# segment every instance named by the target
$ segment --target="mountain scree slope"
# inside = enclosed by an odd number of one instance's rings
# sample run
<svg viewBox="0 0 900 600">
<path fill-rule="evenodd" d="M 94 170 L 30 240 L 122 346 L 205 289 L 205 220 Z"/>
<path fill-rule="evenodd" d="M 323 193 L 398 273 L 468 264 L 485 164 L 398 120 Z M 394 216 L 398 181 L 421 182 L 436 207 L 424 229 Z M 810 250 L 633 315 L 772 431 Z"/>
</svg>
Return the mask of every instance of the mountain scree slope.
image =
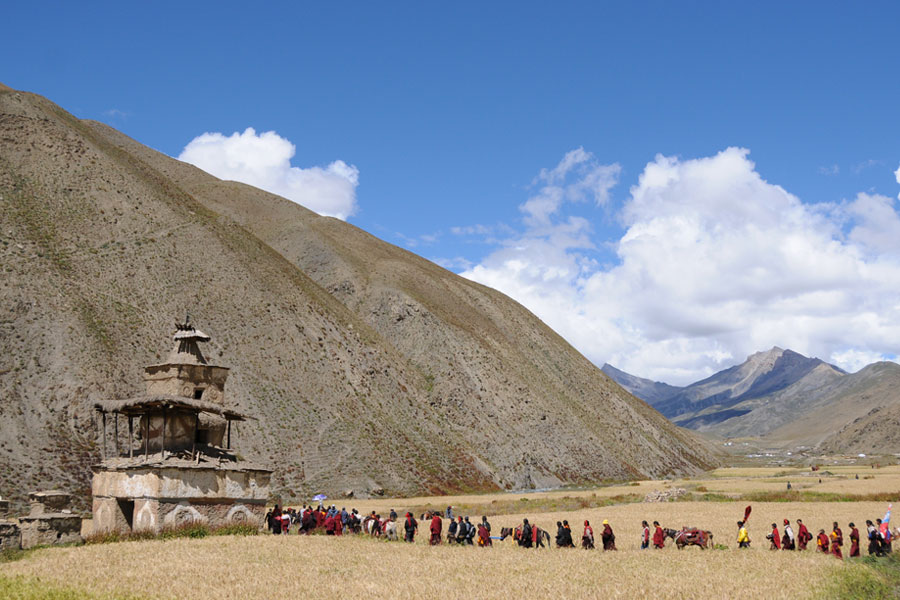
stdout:
<svg viewBox="0 0 900 600">
<path fill-rule="evenodd" d="M 169 351 L 174 321 L 189 311 L 195 323 L 214 338 L 205 350 L 211 363 L 232 367 L 225 398 L 234 408 L 259 417 L 234 431 L 234 445 L 247 458 L 274 466 L 273 492 L 284 498 L 302 498 L 316 492 L 413 494 L 538 487 L 697 472 L 716 460 L 691 434 L 672 425 L 655 410 L 623 390 L 528 311 L 504 295 L 460 277 L 343 222 L 319 216 L 287 200 L 242 184 L 222 181 L 143 146 L 101 123 L 79 120 L 41 96 L 0 88 L 0 253 L 3 272 L 0 335 L 0 494 L 20 501 L 29 490 L 59 487 L 89 497 L 89 465 L 100 457 L 93 401 L 139 394 L 143 366 L 157 362 Z"/>
</svg>

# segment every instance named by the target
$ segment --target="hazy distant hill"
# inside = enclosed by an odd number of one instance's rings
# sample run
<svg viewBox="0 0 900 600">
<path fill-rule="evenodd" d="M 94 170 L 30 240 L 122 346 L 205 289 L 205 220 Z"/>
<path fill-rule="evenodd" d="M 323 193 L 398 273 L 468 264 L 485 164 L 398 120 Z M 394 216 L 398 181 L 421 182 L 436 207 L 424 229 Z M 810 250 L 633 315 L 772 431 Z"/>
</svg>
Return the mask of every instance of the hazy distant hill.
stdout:
<svg viewBox="0 0 900 600">
<path fill-rule="evenodd" d="M 656 406 L 663 401 L 668 399 L 683 390 L 683 388 L 631 375 L 605 362 L 601 369 L 605 373 L 618 384 L 637 397 L 647 402 L 652 406 Z"/>
<path fill-rule="evenodd" d="M 140 392 L 142 368 L 168 353 L 173 322 L 189 310 L 198 326 L 214 337 L 207 357 L 232 369 L 226 394 L 240 409 L 260 416 L 234 433 L 237 447 L 248 457 L 275 465 L 274 490 L 291 497 L 321 491 L 413 493 L 512 488 L 694 472 L 714 461 L 698 441 L 619 387 L 526 309 L 502 294 L 458 276 L 341 221 L 321 217 L 289 201 L 243 184 L 225 182 L 145 147 L 103 124 L 78 120 L 42 97 L 3 88 L 0 92 L 0 253 L 4 275 L 0 293 L 0 494 L 20 499 L 30 490 L 57 486 L 87 495 L 88 464 L 99 456 L 92 401 Z"/>
<path fill-rule="evenodd" d="M 633 393 L 651 403 L 677 424 L 727 437 L 760 437 L 771 443 L 788 446 L 806 446 L 829 452 L 878 453 L 898 451 L 900 424 L 900 364 L 879 361 L 851 375 L 821 360 L 808 358 L 792 351 L 774 348 L 751 356 L 744 362 L 684 388 L 679 388 L 633 376 L 607 366 L 603 370 Z"/>
<path fill-rule="evenodd" d="M 859 453 L 887 453 L 900 452 L 897 433 L 900 429 L 900 365 L 892 362 L 879 362 L 870 365 L 855 373 L 846 375 L 807 395 L 802 405 L 779 427 L 773 430 L 768 437 L 774 441 L 798 443 L 818 447 L 825 451 Z"/>
<path fill-rule="evenodd" d="M 685 387 L 682 391 L 657 404 L 656 408 L 671 420 L 690 428 L 699 429 L 712 427 L 726 420 L 735 418 L 747 413 L 753 408 L 745 402 L 765 397 L 786 388 L 808 377 L 816 378 L 827 377 L 830 372 L 840 373 L 839 369 L 818 359 L 808 358 L 795 352 L 775 347 L 768 351 L 753 354 L 743 363 L 719 372 L 708 378 Z"/>
</svg>

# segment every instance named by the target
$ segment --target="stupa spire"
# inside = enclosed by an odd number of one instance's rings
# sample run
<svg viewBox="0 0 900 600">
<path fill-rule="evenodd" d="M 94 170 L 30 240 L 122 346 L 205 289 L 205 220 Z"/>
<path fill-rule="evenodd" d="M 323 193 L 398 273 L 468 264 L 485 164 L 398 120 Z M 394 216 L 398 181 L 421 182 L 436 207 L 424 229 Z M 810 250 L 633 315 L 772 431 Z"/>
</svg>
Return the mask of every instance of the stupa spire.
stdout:
<svg viewBox="0 0 900 600">
<path fill-rule="evenodd" d="M 173 337 L 175 344 L 166 362 L 169 364 L 208 364 L 200 349 L 199 342 L 207 342 L 211 339 L 208 335 L 197 329 L 190 322 L 190 316 L 188 313 L 183 323 L 176 323 L 176 331 Z"/>
</svg>

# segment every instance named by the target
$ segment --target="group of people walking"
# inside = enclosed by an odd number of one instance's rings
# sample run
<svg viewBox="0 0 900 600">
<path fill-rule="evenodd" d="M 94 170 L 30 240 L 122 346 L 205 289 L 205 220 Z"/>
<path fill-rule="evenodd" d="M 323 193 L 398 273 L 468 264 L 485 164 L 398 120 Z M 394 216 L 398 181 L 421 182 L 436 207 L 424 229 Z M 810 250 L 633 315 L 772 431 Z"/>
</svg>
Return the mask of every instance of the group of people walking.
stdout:
<svg viewBox="0 0 900 600">
<path fill-rule="evenodd" d="M 299 511 L 292 508 L 282 509 L 277 505 L 265 515 L 266 527 L 275 535 L 286 535 L 295 524 L 298 534 L 309 534 L 320 528 L 326 535 L 340 536 L 346 533 L 365 533 L 376 537 L 385 536 L 392 540 L 399 537 L 397 514 L 392 508 L 387 518 L 383 519 L 374 511 L 362 518 L 354 507 L 349 513 L 345 507 L 339 510 L 333 505 L 327 508 L 320 504 L 317 508 L 304 505 Z M 449 521 L 445 542 L 451 544 L 490 547 L 493 539 L 503 540 L 510 535 L 521 547 L 540 547 L 550 543 L 549 535 L 526 519 L 516 528 L 503 528 L 499 537 L 491 535 L 492 526 L 485 515 L 477 525 L 471 522 L 468 516 L 454 516 L 449 506 L 444 517 Z M 814 539 L 816 550 L 843 559 L 844 534 L 838 523 L 834 521 L 829 534 L 822 528 L 815 537 L 801 519 L 796 519 L 797 533 L 793 528 L 789 519 L 784 519 L 780 533 L 777 523 L 772 523 L 770 532 L 765 536 L 772 550 L 805 551 Z M 866 534 L 869 555 L 882 556 L 892 552 L 893 535 L 886 520 L 866 520 Z M 641 525 L 640 548 L 664 549 L 667 536 L 675 538 L 676 530 L 664 530 L 658 521 L 653 521 L 653 529 L 645 519 Z M 421 516 L 430 529 L 429 545 L 437 545 L 444 542 L 442 513 L 429 511 Z M 557 548 L 574 548 L 575 544 L 571 528 L 567 520 L 558 521 L 555 541 Z M 616 551 L 616 537 L 608 520 L 602 521 L 601 543 L 604 551 Z M 406 542 L 413 543 L 420 523 L 407 511 L 403 520 L 403 537 Z M 860 532 L 854 523 L 849 522 L 849 557 L 859 557 L 861 550 Z M 749 548 L 751 542 L 746 523 L 750 510 L 749 506 L 745 513 L 745 519 L 738 522 L 738 548 Z M 595 546 L 594 531 L 589 521 L 585 519 L 581 539 L 581 548 L 592 550 Z"/>
<path fill-rule="evenodd" d="M 560 548 L 571 547 L 575 547 L 571 532 L 571 529 L 567 520 L 557 521 L 556 545 Z M 603 527 L 601 534 L 602 549 L 605 551 L 616 551 L 615 541 L 616 537 L 610 525 L 608 520 L 604 519 L 602 523 Z M 595 541 L 594 532 L 589 520 L 585 520 L 581 542 L 582 549 L 595 549 Z"/>
<path fill-rule="evenodd" d="M 358 531 L 362 522 L 355 507 L 349 514 L 344 507 L 339 511 L 333 505 L 326 509 L 321 504 L 316 508 L 304 505 L 299 511 L 293 508 L 282 509 L 276 504 L 272 510 L 268 511 L 264 518 L 267 529 L 276 535 L 289 534 L 292 527 L 297 526 L 297 534 L 309 534 L 317 529 L 321 529 L 328 535 L 341 535 L 346 531 Z"/>
<path fill-rule="evenodd" d="M 816 550 L 843 559 L 844 534 L 837 521 L 834 521 L 829 534 L 821 528 L 815 538 L 800 518 L 796 520 L 798 530 L 795 534 L 788 519 L 783 519 L 783 533 L 780 534 L 776 523 L 772 523 L 770 533 L 765 536 L 770 543 L 770 550 L 805 551 L 814 538 L 816 542 Z M 882 556 L 892 551 L 891 547 L 893 535 L 888 526 L 882 524 L 882 519 L 866 520 L 866 531 L 869 555 Z M 850 529 L 849 538 L 849 557 L 860 557 L 860 533 L 855 523 L 851 522 L 847 525 Z M 750 538 L 744 521 L 738 521 L 738 544 L 740 548 L 750 547 Z"/>
</svg>

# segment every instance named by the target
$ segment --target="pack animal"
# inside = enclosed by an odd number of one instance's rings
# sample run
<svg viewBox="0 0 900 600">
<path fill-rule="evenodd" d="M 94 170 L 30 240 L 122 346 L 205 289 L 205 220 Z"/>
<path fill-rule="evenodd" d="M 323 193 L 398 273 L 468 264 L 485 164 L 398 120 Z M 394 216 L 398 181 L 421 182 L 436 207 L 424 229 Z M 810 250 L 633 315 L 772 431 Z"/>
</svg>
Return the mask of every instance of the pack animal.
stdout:
<svg viewBox="0 0 900 600">
<path fill-rule="evenodd" d="M 697 546 L 703 549 L 713 548 L 713 535 L 711 531 L 685 527 L 682 530 L 664 529 L 665 536 L 672 539 L 680 551 L 686 546 Z"/>
<path fill-rule="evenodd" d="M 532 543 L 528 540 L 522 539 L 522 524 L 515 528 L 505 527 L 501 529 L 501 540 L 505 540 L 506 538 L 511 536 L 520 546 L 527 547 L 531 547 Z M 546 544 L 546 548 L 551 548 L 549 533 L 536 526 L 532 526 L 533 532 L 532 536 L 534 548 L 542 547 Z"/>
</svg>

